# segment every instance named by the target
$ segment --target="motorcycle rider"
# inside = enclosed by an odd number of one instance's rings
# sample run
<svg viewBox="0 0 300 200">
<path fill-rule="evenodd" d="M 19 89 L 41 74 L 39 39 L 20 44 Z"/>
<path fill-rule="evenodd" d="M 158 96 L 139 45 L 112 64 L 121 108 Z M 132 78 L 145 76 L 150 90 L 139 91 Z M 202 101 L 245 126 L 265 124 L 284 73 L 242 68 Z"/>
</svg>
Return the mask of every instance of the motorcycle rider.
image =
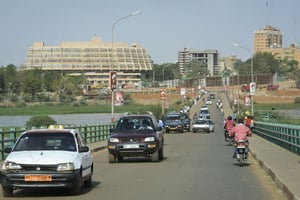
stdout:
<svg viewBox="0 0 300 200">
<path fill-rule="evenodd" d="M 233 137 L 234 137 L 235 142 L 239 141 L 240 140 L 245 140 L 248 144 L 249 147 L 249 142 L 247 136 L 252 136 L 252 132 L 250 128 L 248 127 L 243 123 L 245 121 L 241 118 L 239 119 L 238 120 L 238 125 L 235 126 L 230 132 L 230 136 Z M 235 157 L 235 152 L 234 155 Z M 247 148 L 246 149 L 247 151 Z M 246 154 L 247 156 L 247 153 Z"/>
<path fill-rule="evenodd" d="M 232 116 L 228 116 L 226 121 L 225 122 L 224 129 L 225 129 L 224 133 L 225 141 L 227 141 L 228 137 L 229 136 L 231 131 L 235 125 L 235 123 L 233 119 L 232 120 Z"/>
</svg>

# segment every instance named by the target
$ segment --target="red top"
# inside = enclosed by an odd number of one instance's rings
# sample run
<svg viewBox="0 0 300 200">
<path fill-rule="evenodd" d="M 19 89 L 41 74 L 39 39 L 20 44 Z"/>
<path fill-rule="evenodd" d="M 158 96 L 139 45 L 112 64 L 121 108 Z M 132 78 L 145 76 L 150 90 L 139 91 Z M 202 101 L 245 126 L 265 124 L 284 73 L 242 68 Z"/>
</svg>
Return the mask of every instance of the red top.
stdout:
<svg viewBox="0 0 300 200">
<path fill-rule="evenodd" d="M 249 127 L 248 127 L 243 124 L 239 124 L 233 128 L 230 133 L 231 136 L 235 136 L 235 141 L 242 140 L 247 140 L 247 136 L 252 136 L 252 133 Z"/>
<path fill-rule="evenodd" d="M 251 119 L 248 117 L 245 122 L 245 125 L 249 127 L 251 124 Z"/>
<path fill-rule="evenodd" d="M 227 118 L 225 125 L 225 127 L 227 131 L 231 131 L 233 128 L 235 124 L 234 120 L 228 120 Z"/>
</svg>

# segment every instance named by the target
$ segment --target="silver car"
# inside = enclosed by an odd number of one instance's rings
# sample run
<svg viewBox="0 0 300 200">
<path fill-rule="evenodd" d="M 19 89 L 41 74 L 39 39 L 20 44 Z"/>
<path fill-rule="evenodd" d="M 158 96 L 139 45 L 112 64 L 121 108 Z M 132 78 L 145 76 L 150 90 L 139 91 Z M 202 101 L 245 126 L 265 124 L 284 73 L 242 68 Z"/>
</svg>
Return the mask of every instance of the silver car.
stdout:
<svg viewBox="0 0 300 200">
<path fill-rule="evenodd" d="M 214 128 L 215 124 L 212 120 L 208 120 L 209 126 L 209 130 L 210 132 L 214 132 Z"/>
</svg>

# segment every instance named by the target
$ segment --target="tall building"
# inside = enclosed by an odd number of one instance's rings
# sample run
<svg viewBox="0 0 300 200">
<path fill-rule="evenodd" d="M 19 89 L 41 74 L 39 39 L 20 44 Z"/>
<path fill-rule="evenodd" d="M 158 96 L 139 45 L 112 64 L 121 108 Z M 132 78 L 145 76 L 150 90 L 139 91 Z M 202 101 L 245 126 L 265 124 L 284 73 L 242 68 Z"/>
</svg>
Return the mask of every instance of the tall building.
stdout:
<svg viewBox="0 0 300 200">
<path fill-rule="evenodd" d="M 43 42 L 35 42 L 32 47 L 29 48 L 27 57 L 24 64 L 24 69 L 34 69 L 36 68 L 47 71 L 58 71 L 66 74 L 75 76 L 84 74 L 88 85 L 93 86 L 100 85 L 109 86 L 109 71 L 117 71 L 117 87 L 126 84 L 133 85 L 137 87 L 141 87 L 141 72 L 152 70 L 153 66 L 151 58 L 146 49 L 141 47 L 141 45 L 137 44 L 130 46 L 126 43 L 109 43 L 103 42 L 99 37 L 95 37 L 90 40 L 92 41 L 82 42 L 61 42 L 61 46 L 45 46 Z"/>
<path fill-rule="evenodd" d="M 282 46 L 282 39 L 283 37 L 279 29 L 275 28 L 271 26 L 267 26 L 263 29 L 262 29 L 255 31 L 254 36 L 254 48 L 255 52 L 263 52 L 269 50 L 269 48 L 276 47 L 281 48 Z"/>
<path fill-rule="evenodd" d="M 210 75 L 218 75 L 219 73 L 219 64 L 218 66 L 219 55 L 217 50 L 207 50 L 201 51 L 203 50 L 187 49 L 186 48 L 182 51 L 179 51 L 178 54 L 178 59 L 180 71 L 181 74 L 186 74 L 186 66 L 190 61 L 195 59 L 201 61 L 202 61 L 207 64 L 208 69 L 210 73 Z"/>
<path fill-rule="evenodd" d="M 255 53 L 260 52 L 270 52 L 274 57 L 280 61 L 285 59 L 288 60 L 297 60 L 300 66 L 300 50 L 295 44 L 291 44 L 289 47 L 285 48 L 283 46 L 283 36 L 280 31 L 279 29 L 269 26 L 265 26 L 267 27 L 261 30 L 255 31 L 254 38 L 254 45 Z"/>
</svg>

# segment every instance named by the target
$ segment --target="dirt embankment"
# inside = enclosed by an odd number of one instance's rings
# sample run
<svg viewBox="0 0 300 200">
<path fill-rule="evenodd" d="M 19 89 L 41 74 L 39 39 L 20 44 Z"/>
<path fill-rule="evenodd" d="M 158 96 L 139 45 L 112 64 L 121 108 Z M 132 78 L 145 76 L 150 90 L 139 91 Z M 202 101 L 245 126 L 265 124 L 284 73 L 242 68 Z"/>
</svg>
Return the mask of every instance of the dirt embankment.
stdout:
<svg viewBox="0 0 300 200">
<path fill-rule="evenodd" d="M 285 88 L 283 87 L 273 91 L 269 91 L 264 88 L 265 89 L 258 89 L 255 94 L 254 97 L 254 102 L 260 104 L 270 104 L 279 103 L 277 104 L 293 103 L 296 97 L 300 97 L 300 89 L 294 88 Z M 160 104 L 161 102 L 159 93 L 150 93 L 144 92 L 142 93 L 133 93 L 132 92 L 131 97 L 136 103 L 141 104 L 148 105 L 152 104 L 153 105 Z M 180 94 L 180 92 L 176 93 L 166 94 L 166 100 L 168 100 L 170 104 L 177 103 L 175 102 L 179 100 L 182 98 Z M 242 100 L 245 95 L 248 95 L 248 93 L 245 93 L 239 92 L 240 100 Z M 198 95 L 196 94 L 188 94 L 188 97 L 193 98 L 194 98 Z M 236 94 L 237 91 L 233 92 Z"/>
<path fill-rule="evenodd" d="M 144 105 L 153 105 L 160 104 L 161 102 L 160 98 L 160 94 L 158 93 L 132 93 L 130 96 L 136 103 Z M 168 94 L 167 92 L 165 99 L 171 104 L 175 103 L 182 98 L 180 94 Z"/>
</svg>

